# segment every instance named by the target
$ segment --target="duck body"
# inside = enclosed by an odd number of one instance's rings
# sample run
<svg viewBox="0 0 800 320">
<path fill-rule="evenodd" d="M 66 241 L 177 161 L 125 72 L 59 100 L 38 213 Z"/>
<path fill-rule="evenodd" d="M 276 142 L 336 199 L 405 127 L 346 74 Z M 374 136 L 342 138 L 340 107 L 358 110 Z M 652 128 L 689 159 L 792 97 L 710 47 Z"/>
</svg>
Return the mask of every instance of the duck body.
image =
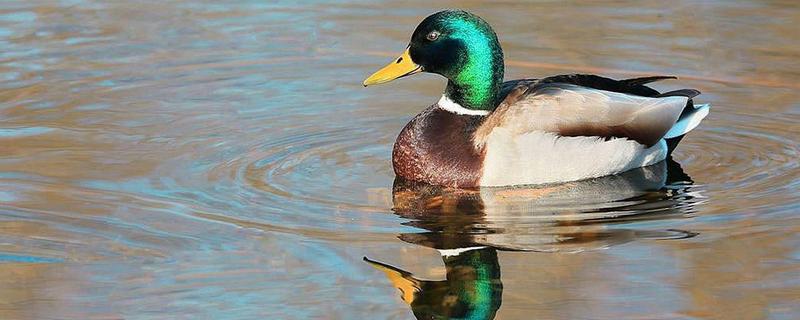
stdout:
<svg viewBox="0 0 800 320">
<path fill-rule="evenodd" d="M 394 146 L 392 157 L 395 174 L 403 179 L 459 188 L 557 183 L 587 179 L 620 173 L 635 168 L 655 164 L 667 158 L 684 134 L 695 128 L 708 113 L 709 105 L 694 105 L 692 99 L 700 93 L 692 88 L 661 93 L 645 84 L 674 77 L 660 76 L 618 80 L 592 75 L 561 75 L 538 79 L 524 79 L 502 82 L 502 51 L 494 33 L 485 21 L 467 12 L 456 10 L 447 10 L 429 16 L 416 29 L 408 49 L 401 57 L 366 80 L 365 85 L 385 82 L 422 71 L 437 73 L 449 78 L 448 85 L 441 99 L 412 119 L 399 134 Z"/>
<path fill-rule="evenodd" d="M 695 106 L 690 99 L 698 93 L 693 90 L 681 90 L 663 94 L 640 83 L 670 78 L 666 77 L 637 78 L 619 81 L 591 75 L 562 75 L 539 80 L 529 79 L 504 82 L 503 101 L 493 112 L 478 113 L 457 109 L 444 97 L 412 119 L 399 134 L 393 149 L 393 168 L 398 177 L 409 180 L 456 187 L 499 186 L 554 183 L 587 179 L 620 173 L 635 168 L 655 164 L 665 159 L 685 132 L 692 129 L 699 121 L 707 112 L 707 106 Z"/>
</svg>

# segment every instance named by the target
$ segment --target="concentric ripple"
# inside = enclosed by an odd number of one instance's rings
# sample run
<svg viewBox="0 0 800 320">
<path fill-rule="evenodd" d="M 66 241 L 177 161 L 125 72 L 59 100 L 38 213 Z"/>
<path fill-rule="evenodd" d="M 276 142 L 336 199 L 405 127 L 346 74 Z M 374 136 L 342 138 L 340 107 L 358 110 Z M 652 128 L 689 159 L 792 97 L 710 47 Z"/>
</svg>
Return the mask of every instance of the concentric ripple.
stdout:
<svg viewBox="0 0 800 320">
<path fill-rule="evenodd" d="M 722 114 L 718 117 L 723 121 L 721 125 L 710 128 L 701 129 L 704 134 L 696 139 L 687 138 L 688 143 L 682 144 L 676 154 L 678 160 L 694 171 L 713 177 L 716 181 L 725 181 L 721 184 L 707 186 L 716 196 L 724 197 L 730 206 L 762 210 L 774 210 L 783 203 L 787 193 L 797 189 L 800 184 L 797 172 L 800 165 L 797 160 L 800 153 L 800 128 L 790 123 L 798 123 L 800 119 L 797 115 L 787 115 L 780 117 L 773 115 L 744 115 Z"/>
</svg>

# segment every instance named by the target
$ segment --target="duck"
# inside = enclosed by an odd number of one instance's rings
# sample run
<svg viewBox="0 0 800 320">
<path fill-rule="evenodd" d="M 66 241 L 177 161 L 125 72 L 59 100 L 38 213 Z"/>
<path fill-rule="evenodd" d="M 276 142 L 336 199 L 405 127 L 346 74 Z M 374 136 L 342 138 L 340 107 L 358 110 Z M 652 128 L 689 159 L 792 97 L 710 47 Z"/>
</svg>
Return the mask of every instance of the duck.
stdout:
<svg viewBox="0 0 800 320">
<path fill-rule="evenodd" d="M 404 52 L 398 57 L 363 81 L 364 86 L 380 84 L 424 72 L 441 75 L 448 80 L 441 99 L 418 114 L 402 129 L 393 146 L 392 163 L 396 176 L 405 180 L 457 188 L 467 188 L 549 184 L 583 180 L 618 174 L 635 168 L 649 166 L 667 159 L 685 134 L 696 128 L 709 112 L 710 104 L 694 105 L 693 100 L 700 92 L 694 89 L 682 89 L 661 93 L 647 85 L 653 82 L 677 78 L 673 76 L 650 76 L 619 80 L 588 74 L 569 74 L 504 81 L 504 55 L 495 31 L 484 19 L 467 11 L 451 9 L 430 14 L 416 27 Z"/>
</svg>

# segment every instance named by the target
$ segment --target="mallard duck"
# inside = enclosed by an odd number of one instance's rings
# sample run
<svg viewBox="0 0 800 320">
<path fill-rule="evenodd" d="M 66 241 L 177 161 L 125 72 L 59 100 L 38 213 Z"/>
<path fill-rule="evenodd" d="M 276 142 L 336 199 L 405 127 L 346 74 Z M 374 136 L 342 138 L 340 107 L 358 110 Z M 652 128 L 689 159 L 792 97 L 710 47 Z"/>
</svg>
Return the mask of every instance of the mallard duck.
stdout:
<svg viewBox="0 0 800 320">
<path fill-rule="evenodd" d="M 661 93 L 645 85 L 655 81 L 676 78 L 671 76 L 657 76 L 620 80 L 585 74 L 558 75 L 539 79 L 521 79 L 504 82 L 503 52 L 494 31 L 488 23 L 476 15 L 460 10 L 444 10 L 428 16 L 417 26 L 405 51 L 397 58 L 365 80 L 363 86 L 384 83 L 421 72 L 436 73 L 449 79 L 446 88 L 440 100 L 417 115 L 402 130 L 395 143 L 392 155 L 393 168 L 398 177 L 408 180 L 459 188 L 555 183 L 588 179 L 620 173 L 635 168 L 655 164 L 667 158 L 683 136 L 696 127 L 709 111 L 709 105 L 694 105 L 691 99 L 701 93 L 693 88 Z"/>
</svg>

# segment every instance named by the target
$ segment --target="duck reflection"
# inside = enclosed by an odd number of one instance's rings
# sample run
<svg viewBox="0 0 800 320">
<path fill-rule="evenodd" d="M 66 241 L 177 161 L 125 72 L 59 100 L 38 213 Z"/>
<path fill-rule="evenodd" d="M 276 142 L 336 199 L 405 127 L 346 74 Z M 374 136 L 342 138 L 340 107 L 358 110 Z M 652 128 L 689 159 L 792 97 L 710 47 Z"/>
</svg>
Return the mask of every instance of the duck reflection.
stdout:
<svg viewBox="0 0 800 320">
<path fill-rule="evenodd" d="M 407 242 L 440 249 L 488 246 L 504 250 L 573 252 L 606 247 L 642 238 L 670 238 L 691 236 L 693 234 L 674 230 L 636 230 L 613 227 L 621 222 L 636 220 L 679 218 L 691 214 L 695 196 L 691 189 L 691 180 L 674 160 L 609 177 L 549 186 L 502 188 L 483 188 L 475 190 L 453 189 L 396 180 L 393 190 L 393 203 L 396 214 L 411 220 L 404 224 L 425 230 L 424 232 L 400 234 L 400 238 Z"/>
<path fill-rule="evenodd" d="M 376 268 L 384 272 L 393 285 L 400 291 L 402 299 L 411 306 L 412 311 L 418 319 L 493 319 L 501 304 L 502 286 L 500 279 L 500 267 L 498 262 L 496 249 L 488 247 L 465 250 L 444 251 L 442 256 L 446 269 L 446 279 L 437 281 L 418 280 L 406 271 L 367 258 L 363 259 Z"/>
<path fill-rule="evenodd" d="M 484 188 L 473 190 L 455 189 L 397 180 L 393 188 L 393 204 L 395 213 L 409 220 L 406 224 L 425 230 L 420 232 L 399 234 L 399 238 L 406 242 L 440 250 L 446 269 L 446 279 L 437 281 L 418 280 L 404 270 L 364 257 L 365 261 L 385 274 L 418 319 L 492 319 L 500 306 L 503 288 L 500 278 L 500 266 L 496 250 L 552 252 L 577 252 L 607 247 L 639 239 L 677 239 L 695 236 L 692 232 L 671 229 L 663 230 L 640 230 L 616 227 L 622 223 L 638 220 L 680 218 L 690 214 L 697 197 L 691 189 L 692 182 L 676 162 L 669 160 L 659 164 L 626 172 L 620 175 L 558 185 L 505 188 Z"/>
</svg>

